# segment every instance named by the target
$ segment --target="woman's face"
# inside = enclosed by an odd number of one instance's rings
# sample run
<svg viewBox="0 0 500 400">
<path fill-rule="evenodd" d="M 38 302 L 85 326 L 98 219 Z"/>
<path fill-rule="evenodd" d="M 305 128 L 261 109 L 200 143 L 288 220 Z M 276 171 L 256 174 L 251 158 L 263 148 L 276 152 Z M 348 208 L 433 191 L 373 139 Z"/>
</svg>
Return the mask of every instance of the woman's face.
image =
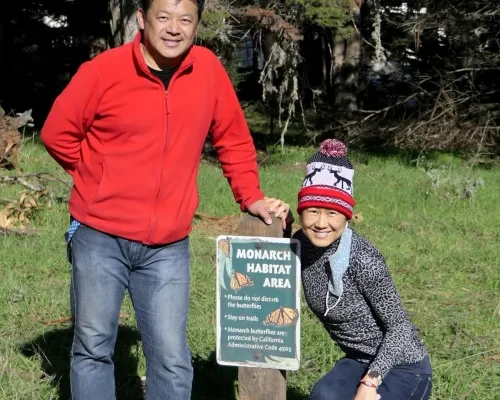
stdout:
<svg viewBox="0 0 500 400">
<path fill-rule="evenodd" d="M 342 214 L 334 210 L 323 208 L 307 208 L 302 211 L 300 218 L 302 229 L 304 233 L 312 243 L 314 245 L 318 247 L 324 247 L 328 246 L 338 239 L 343 233 L 346 227 L 347 218 Z"/>
</svg>

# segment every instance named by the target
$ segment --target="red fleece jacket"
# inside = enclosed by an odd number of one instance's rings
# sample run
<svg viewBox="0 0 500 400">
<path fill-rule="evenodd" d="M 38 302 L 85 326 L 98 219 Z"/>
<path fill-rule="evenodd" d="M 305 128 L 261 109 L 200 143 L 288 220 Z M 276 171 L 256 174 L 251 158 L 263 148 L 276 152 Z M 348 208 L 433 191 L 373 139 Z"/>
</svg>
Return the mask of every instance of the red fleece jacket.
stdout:
<svg viewBox="0 0 500 400">
<path fill-rule="evenodd" d="M 83 64 L 65 89 L 56 100 L 42 129 L 41 138 L 49 153 L 73 177 L 74 185 L 69 203 L 69 211 L 79 222 L 106 233 L 152 245 L 170 243 L 183 238 L 189 234 L 194 213 L 198 205 L 197 177 L 204 141 L 210 131 L 224 173 L 242 210 L 263 197 L 259 184 L 255 149 L 244 116 L 229 78 L 221 63 L 213 53 L 206 48 L 193 46 L 174 75 L 167 89 L 149 71 L 140 49 L 140 32 L 133 42 L 105 52 Z"/>
</svg>

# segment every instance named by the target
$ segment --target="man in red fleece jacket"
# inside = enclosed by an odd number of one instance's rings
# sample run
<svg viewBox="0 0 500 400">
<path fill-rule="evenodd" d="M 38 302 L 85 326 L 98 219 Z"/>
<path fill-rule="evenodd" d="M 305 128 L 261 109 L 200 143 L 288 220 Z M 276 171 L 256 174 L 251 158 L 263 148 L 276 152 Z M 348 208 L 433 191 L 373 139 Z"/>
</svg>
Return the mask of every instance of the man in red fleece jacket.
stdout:
<svg viewBox="0 0 500 400">
<path fill-rule="evenodd" d="M 82 65 L 66 88 L 56 100 L 42 130 L 42 139 L 49 153 L 73 177 L 74 185 L 69 203 L 72 222 L 67 234 L 72 262 L 72 301 L 75 329 L 70 372 L 72 398 L 76 400 L 115 399 L 113 355 L 122 301 L 127 288 L 133 301 L 147 363 L 146 399 L 190 399 L 193 371 L 186 335 L 189 295 L 189 256 L 188 237 L 198 200 L 196 181 L 205 138 L 210 131 L 224 173 L 242 210 L 260 217 L 270 224 L 270 211 L 285 220 L 289 206 L 279 200 L 265 200 L 259 186 L 255 149 L 238 100 L 225 70 L 215 55 L 207 49 L 193 45 L 205 0 L 142 0 L 137 15 L 140 31 L 132 43 L 107 51 Z"/>
</svg>

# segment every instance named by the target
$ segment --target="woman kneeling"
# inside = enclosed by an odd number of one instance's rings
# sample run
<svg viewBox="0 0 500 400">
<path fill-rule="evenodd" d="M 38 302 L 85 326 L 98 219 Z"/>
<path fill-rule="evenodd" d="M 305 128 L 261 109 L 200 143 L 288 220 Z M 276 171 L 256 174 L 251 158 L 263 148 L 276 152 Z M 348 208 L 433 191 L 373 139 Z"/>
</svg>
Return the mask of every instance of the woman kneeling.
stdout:
<svg viewBox="0 0 500 400">
<path fill-rule="evenodd" d="M 415 327 L 408 318 L 381 253 L 367 240 L 351 230 L 347 223 L 352 217 L 355 202 L 353 196 L 353 167 L 347 157 L 347 151 L 343 143 L 336 140 L 326 140 L 308 162 L 307 169 L 308 174 L 298 195 L 298 209 L 302 229 L 294 235 L 301 243 L 302 282 L 307 303 L 333 339 L 347 355 L 316 383 L 310 396 L 310 400 L 428 400 L 432 385 L 432 368 L 425 347 L 419 338 Z"/>
</svg>

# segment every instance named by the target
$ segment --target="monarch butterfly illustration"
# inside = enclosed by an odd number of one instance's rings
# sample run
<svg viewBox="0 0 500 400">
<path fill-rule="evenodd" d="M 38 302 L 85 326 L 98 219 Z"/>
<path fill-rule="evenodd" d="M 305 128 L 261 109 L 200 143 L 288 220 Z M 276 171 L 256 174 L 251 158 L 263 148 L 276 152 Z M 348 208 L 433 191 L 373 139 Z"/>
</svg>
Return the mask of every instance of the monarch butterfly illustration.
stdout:
<svg viewBox="0 0 500 400">
<path fill-rule="evenodd" d="M 226 257 L 229 257 L 230 253 L 230 246 L 229 242 L 225 239 L 221 239 L 223 240 L 220 240 L 218 246 L 219 248 Z"/>
<path fill-rule="evenodd" d="M 241 290 L 244 287 L 249 286 L 253 286 L 254 282 L 246 275 L 242 273 L 233 270 L 232 273 L 230 283 L 230 288 L 235 291 Z"/>
<path fill-rule="evenodd" d="M 285 307 L 281 307 L 268 314 L 264 321 L 264 325 L 273 325 L 281 327 L 282 326 L 290 326 L 294 324 L 298 318 L 299 314 L 298 310 L 296 309 Z"/>
</svg>

